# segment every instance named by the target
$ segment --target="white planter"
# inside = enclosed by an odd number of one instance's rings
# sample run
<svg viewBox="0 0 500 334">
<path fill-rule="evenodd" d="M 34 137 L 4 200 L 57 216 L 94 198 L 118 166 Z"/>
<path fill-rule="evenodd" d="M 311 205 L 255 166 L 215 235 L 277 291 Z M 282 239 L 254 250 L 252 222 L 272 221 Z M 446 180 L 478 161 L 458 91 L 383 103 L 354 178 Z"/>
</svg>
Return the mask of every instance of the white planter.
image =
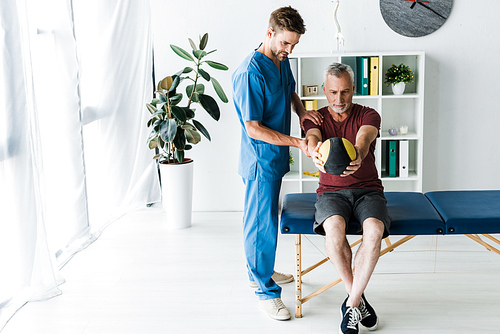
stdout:
<svg viewBox="0 0 500 334">
<path fill-rule="evenodd" d="M 160 170 L 162 193 L 162 206 L 166 216 L 166 224 L 169 229 L 177 229 L 186 228 L 191 226 L 192 208 L 193 178 L 194 161 L 180 164 L 160 164 Z"/>
<path fill-rule="evenodd" d="M 392 90 L 394 95 L 402 95 L 404 93 L 405 89 L 405 84 L 404 82 L 400 82 L 396 84 L 392 84 Z"/>
</svg>

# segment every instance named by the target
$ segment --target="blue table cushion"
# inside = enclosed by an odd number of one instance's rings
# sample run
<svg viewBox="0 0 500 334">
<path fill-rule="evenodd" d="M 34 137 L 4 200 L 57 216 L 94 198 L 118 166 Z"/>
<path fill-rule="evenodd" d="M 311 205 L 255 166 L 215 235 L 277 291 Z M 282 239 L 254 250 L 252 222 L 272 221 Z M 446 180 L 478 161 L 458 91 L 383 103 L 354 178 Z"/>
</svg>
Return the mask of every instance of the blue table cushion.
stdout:
<svg viewBox="0 0 500 334">
<path fill-rule="evenodd" d="M 500 233 L 500 190 L 468 190 L 466 191 L 443 191 L 427 192 L 426 195 L 440 214 L 446 225 L 446 232 L 458 234 L 481 234 Z"/>
<path fill-rule="evenodd" d="M 390 235 L 428 235 L 443 234 L 445 231 L 445 225 L 441 218 L 427 198 L 422 193 L 410 192 L 386 192 L 385 195 L 388 201 L 387 205 L 389 214 L 391 221 Z M 314 234 L 313 228 L 316 197 L 316 193 L 296 193 L 284 195 L 282 203 L 281 226 L 281 232 L 285 234 Z M 348 234 L 356 234 L 359 226 L 359 222 L 352 220 L 349 225 Z"/>
</svg>

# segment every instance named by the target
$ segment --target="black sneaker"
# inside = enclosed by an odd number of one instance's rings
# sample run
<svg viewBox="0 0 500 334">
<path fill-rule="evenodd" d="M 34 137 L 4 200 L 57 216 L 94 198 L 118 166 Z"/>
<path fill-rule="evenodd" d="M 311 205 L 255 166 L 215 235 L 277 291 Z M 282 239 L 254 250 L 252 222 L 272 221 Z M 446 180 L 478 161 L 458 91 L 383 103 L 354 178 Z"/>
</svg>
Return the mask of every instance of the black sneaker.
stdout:
<svg viewBox="0 0 500 334">
<path fill-rule="evenodd" d="M 360 302 L 359 309 L 360 312 L 362 317 L 361 324 L 369 330 L 372 331 L 377 329 L 378 325 L 378 318 L 373 307 L 369 304 L 364 295 L 365 294 L 362 294 Z"/>
<path fill-rule="evenodd" d="M 340 326 L 340 334 L 355 334 L 359 333 L 359 329 L 358 325 L 362 318 L 361 313 L 359 309 L 355 307 L 347 307 L 346 305 L 347 297 L 341 306 L 341 316 L 342 320 Z"/>
</svg>

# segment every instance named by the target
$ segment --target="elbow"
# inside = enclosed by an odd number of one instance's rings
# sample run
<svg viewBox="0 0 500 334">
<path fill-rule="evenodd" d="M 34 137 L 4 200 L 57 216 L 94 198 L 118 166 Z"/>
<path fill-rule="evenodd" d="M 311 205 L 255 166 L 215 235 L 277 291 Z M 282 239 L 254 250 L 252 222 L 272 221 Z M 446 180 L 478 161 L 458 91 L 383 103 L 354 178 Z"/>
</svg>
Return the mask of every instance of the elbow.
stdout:
<svg viewBox="0 0 500 334">
<path fill-rule="evenodd" d="M 247 134 L 250 138 L 254 139 L 258 139 L 258 124 L 254 124 L 253 122 L 246 122 L 245 127 Z"/>
</svg>

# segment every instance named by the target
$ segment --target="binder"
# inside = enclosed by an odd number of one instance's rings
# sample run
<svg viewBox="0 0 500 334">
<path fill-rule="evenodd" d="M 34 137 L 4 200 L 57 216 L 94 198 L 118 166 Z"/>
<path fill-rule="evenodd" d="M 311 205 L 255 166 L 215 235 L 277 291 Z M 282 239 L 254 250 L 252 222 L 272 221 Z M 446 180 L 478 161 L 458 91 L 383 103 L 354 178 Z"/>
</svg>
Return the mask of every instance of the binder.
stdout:
<svg viewBox="0 0 500 334">
<path fill-rule="evenodd" d="M 370 77 L 369 83 L 370 95 L 378 95 L 379 74 L 379 57 L 370 57 L 370 69 L 369 73 Z"/>
<path fill-rule="evenodd" d="M 305 100 L 304 102 L 304 106 L 306 110 L 318 110 L 318 100 Z"/>
<path fill-rule="evenodd" d="M 388 142 L 388 153 L 387 151 L 388 158 L 388 162 L 387 166 L 388 176 L 391 177 L 397 177 L 398 167 L 398 142 L 394 140 L 392 140 Z"/>
<path fill-rule="evenodd" d="M 356 75 L 357 81 L 355 85 L 356 86 L 356 90 L 359 95 L 369 95 L 369 57 L 356 57 L 356 70 L 357 74 Z"/>
<path fill-rule="evenodd" d="M 408 140 L 401 140 L 399 143 L 399 177 L 408 177 L 409 175 L 409 144 Z"/>
</svg>

